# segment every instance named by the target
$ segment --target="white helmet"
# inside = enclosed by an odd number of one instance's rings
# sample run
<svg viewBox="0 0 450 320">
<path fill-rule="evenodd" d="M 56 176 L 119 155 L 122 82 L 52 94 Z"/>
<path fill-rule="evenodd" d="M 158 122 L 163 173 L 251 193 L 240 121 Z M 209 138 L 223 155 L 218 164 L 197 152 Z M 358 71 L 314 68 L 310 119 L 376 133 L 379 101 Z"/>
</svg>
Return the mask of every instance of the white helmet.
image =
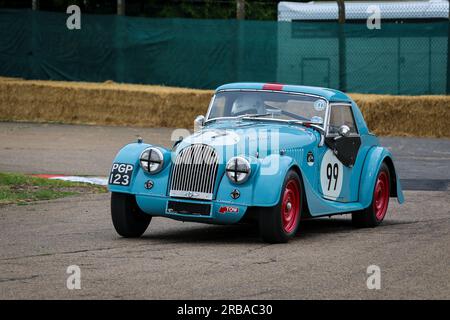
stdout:
<svg viewBox="0 0 450 320">
<path fill-rule="evenodd" d="M 234 114 L 243 114 L 247 113 L 252 114 L 258 113 L 259 114 L 265 114 L 265 109 L 264 104 L 260 96 L 256 94 L 250 94 L 246 93 L 238 97 L 234 102 L 232 106 L 231 113 Z"/>
</svg>

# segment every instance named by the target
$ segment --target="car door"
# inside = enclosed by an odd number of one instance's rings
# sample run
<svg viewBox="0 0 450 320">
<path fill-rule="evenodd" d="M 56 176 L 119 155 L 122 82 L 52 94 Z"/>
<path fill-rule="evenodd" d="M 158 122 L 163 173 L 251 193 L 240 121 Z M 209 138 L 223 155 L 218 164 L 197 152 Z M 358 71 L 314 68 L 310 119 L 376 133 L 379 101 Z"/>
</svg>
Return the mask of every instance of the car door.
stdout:
<svg viewBox="0 0 450 320">
<path fill-rule="evenodd" d="M 320 164 L 318 167 L 319 172 L 318 175 L 319 179 L 318 184 L 320 192 L 325 199 L 341 202 L 354 202 L 358 200 L 358 194 L 360 173 L 359 164 L 355 170 L 355 165 L 365 160 L 358 156 L 361 144 L 361 138 L 354 117 L 351 103 L 331 103 L 328 112 L 325 127 L 325 137 L 324 142 L 319 149 Z M 341 136 L 338 129 L 345 124 L 350 130 L 348 136 Z"/>
</svg>

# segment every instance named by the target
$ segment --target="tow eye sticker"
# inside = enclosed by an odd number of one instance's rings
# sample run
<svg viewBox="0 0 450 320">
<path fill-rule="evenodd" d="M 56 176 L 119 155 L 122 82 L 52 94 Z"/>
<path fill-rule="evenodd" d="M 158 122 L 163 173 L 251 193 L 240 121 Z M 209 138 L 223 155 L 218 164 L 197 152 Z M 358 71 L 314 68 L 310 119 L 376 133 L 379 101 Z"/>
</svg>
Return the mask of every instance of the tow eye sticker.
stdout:
<svg viewBox="0 0 450 320">
<path fill-rule="evenodd" d="M 219 213 L 239 213 L 239 209 L 238 207 L 228 206 L 222 206 L 221 208 L 220 206 Z"/>
<path fill-rule="evenodd" d="M 336 200 L 339 196 L 341 192 L 342 188 L 343 180 L 343 173 L 344 175 L 343 165 L 337 158 L 333 153 L 331 149 L 328 149 L 324 155 L 321 163 L 320 174 L 320 179 L 322 191 L 324 196 L 329 199 Z"/>
</svg>

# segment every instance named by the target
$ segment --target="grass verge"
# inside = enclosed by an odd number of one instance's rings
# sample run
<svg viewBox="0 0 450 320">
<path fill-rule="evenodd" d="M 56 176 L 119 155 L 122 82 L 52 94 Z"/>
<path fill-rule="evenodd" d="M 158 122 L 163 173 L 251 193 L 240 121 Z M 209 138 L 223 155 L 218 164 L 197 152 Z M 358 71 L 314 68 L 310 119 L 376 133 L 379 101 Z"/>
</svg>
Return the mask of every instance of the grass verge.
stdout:
<svg viewBox="0 0 450 320">
<path fill-rule="evenodd" d="M 26 204 L 34 201 L 55 199 L 73 195 L 82 194 L 102 193 L 107 191 L 105 187 L 83 183 L 79 183 L 41 178 L 20 174 L 12 173 L 0 173 L 0 205 L 11 204 Z"/>
</svg>

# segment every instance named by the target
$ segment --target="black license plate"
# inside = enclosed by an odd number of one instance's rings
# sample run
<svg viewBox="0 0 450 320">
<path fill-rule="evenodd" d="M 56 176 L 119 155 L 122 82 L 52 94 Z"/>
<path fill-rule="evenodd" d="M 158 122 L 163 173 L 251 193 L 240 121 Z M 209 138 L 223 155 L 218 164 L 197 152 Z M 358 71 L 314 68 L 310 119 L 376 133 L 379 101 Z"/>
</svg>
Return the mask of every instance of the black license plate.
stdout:
<svg viewBox="0 0 450 320">
<path fill-rule="evenodd" d="M 120 163 L 114 163 L 112 167 L 111 172 L 109 178 L 109 184 L 116 185 L 127 186 L 130 184 L 134 166 L 130 164 Z"/>
<path fill-rule="evenodd" d="M 190 215 L 195 215 L 210 216 L 211 206 L 210 204 L 195 203 L 185 202 L 172 201 L 168 201 L 167 210 L 168 213 L 174 213 Z"/>
</svg>

